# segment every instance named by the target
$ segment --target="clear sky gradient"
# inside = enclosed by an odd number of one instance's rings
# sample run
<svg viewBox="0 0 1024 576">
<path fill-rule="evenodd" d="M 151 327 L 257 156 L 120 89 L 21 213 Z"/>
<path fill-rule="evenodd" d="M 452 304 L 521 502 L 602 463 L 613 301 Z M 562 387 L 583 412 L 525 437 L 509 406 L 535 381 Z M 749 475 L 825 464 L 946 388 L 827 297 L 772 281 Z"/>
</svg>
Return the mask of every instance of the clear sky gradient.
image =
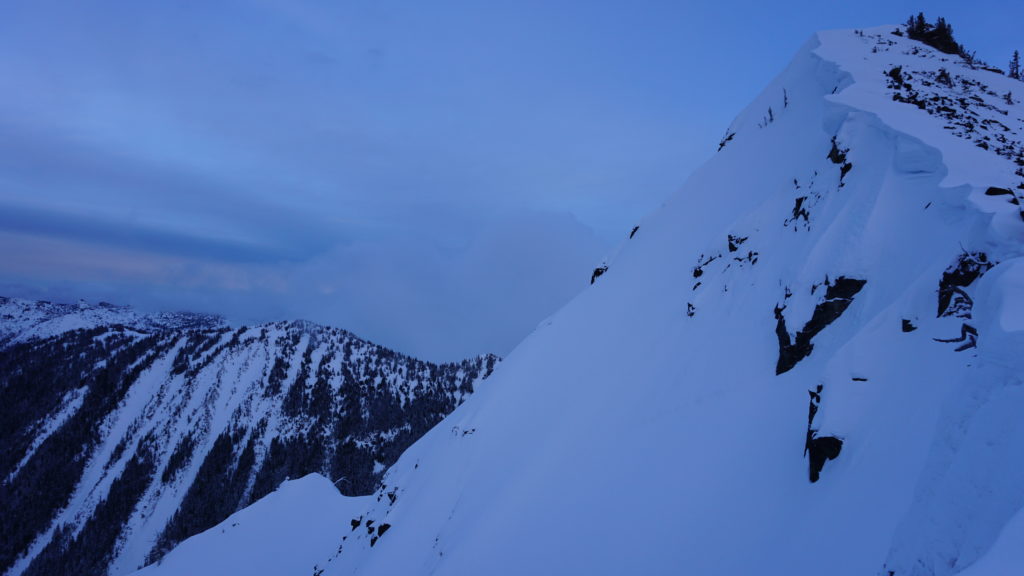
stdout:
<svg viewBox="0 0 1024 576">
<path fill-rule="evenodd" d="M 66 300 L 105 300 L 152 309 L 185 309 L 222 313 L 239 322 L 302 318 L 340 326 L 406 353 L 445 361 L 483 352 L 505 354 L 541 320 L 588 284 L 590 270 L 713 151 L 732 118 L 777 74 L 814 30 L 898 23 L 920 10 L 951 21 L 958 40 L 995 66 L 1004 67 L 1014 48 L 1024 48 L 1024 10 L 1017 2 L 792 1 L 788 2 L 578 1 L 177 1 L 173 2 L 9 0 L 0 7 L 0 295 Z"/>
</svg>

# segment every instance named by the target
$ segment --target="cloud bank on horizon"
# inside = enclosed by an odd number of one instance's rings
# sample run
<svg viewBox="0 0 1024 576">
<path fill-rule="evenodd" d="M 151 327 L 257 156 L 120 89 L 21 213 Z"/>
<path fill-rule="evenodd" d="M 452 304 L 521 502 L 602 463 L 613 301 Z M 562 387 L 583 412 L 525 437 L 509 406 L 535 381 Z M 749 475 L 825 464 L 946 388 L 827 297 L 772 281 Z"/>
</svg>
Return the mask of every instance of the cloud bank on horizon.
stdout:
<svg viewBox="0 0 1024 576">
<path fill-rule="evenodd" d="M 737 2 L 711 7 L 668 2 L 558 4 L 528 1 L 502 6 L 459 1 L 432 3 L 241 2 L 145 4 L 120 0 L 90 4 L 20 0 L 7 4 L 0 25 L 0 264 L 0 294 L 61 300 L 100 299 L 151 308 L 221 312 L 243 323 L 299 317 L 340 326 L 409 354 L 442 361 L 485 352 L 505 354 L 541 320 L 587 285 L 590 269 L 710 153 L 731 118 L 782 66 L 813 29 L 879 24 L 919 9 L 907 2 L 841 8 L 792 1 L 792 10 Z M 958 26 L 958 37 L 992 60 L 1013 47 L 979 43 L 995 26 L 1009 26 L 997 11 L 940 2 L 936 9 Z M 753 43 L 770 26 L 771 39 Z"/>
</svg>

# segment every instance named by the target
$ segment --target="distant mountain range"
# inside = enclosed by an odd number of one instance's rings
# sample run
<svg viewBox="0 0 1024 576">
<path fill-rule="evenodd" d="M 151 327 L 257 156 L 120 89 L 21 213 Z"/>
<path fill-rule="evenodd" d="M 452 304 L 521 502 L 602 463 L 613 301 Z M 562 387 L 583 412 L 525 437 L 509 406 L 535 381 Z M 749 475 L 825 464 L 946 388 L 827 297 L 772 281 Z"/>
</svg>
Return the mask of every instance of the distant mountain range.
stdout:
<svg viewBox="0 0 1024 576">
<path fill-rule="evenodd" d="M 383 473 L 403 450 L 466 399 L 492 371 L 498 359 L 491 355 L 443 365 L 423 362 L 360 339 L 346 331 L 301 321 L 231 328 L 220 317 L 196 314 L 146 314 L 106 303 L 69 305 L 0 298 L 0 518 L 0 572 L 10 575 L 114 575 L 130 572 L 160 557 L 181 540 L 213 526 L 237 510 L 273 491 L 282 481 L 315 472 L 330 478 L 341 491 L 352 496 L 373 493 Z"/>
</svg>

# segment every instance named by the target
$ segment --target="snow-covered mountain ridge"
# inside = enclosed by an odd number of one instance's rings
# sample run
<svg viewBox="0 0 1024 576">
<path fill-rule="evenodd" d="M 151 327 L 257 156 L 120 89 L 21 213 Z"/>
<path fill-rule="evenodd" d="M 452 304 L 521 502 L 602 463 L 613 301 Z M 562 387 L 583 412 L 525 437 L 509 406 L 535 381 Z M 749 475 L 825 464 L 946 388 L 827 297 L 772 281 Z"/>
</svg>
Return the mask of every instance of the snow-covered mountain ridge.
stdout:
<svg viewBox="0 0 1024 576">
<path fill-rule="evenodd" d="M 375 497 L 352 500 L 320 494 L 351 509 L 351 528 L 329 555 L 306 559 L 306 574 L 651 574 L 930 575 L 1015 573 L 1024 562 L 1019 544 L 1024 536 L 1024 385 L 1024 227 L 1019 198 L 1024 107 L 1007 95 L 1024 85 L 895 34 L 892 26 L 869 30 L 819 32 L 730 128 L 718 153 L 624 243 L 592 286 L 542 325 L 503 362 L 488 385 L 412 446 L 386 474 Z M 207 573 L 205 557 L 181 548 L 167 558 L 197 574 Z M 245 548 L 225 546 L 218 554 L 243 555 Z"/>
<path fill-rule="evenodd" d="M 465 399 L 492 370 L 496 359 L 490 355 L 440 366 L 407 357 L 337 329 L 301 321 L 232 328 L 216 317 L 192 314 L 142 314 L 127 307 L 54 304 L 0 298 L 0 506 L 5 520 L 0 527 L 0 570 L 8 574 L 124 574 L 158 557 L 184 538 L 215 525 L 237 509 L 273 491 L 283 480 L 317 472 L 329 476 L 347 495 L 370 494 L 385 469 L 412 442 Z"/>
<path fill-rule="evenodd" d="M 154 331 L 180 329 L 211 330 L 228 326 L 223 318 L 218 316 L 185 312 L 144 314 L 128 306 L 120 306 L 104 302 L 94 305 L 81 301 L 76 305 L 4 297 L 0 295 L 0 346 L 35 339 L 43 339 L 75 330 L 85 330 L 102 326 L 119 325 L 130 326 L 150 332 Z"/>
</svg>

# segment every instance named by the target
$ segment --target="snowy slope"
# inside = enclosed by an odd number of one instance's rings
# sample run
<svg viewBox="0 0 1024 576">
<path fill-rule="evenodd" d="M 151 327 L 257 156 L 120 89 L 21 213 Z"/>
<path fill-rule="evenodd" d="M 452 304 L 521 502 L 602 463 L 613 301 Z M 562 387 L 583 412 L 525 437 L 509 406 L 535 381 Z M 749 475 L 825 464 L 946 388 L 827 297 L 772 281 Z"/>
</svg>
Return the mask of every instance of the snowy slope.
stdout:
<svg viewBox="0 0 1024 576">
<path fill-rule="evenodd" d="M 1010 522 L 1008 522 L 999 538 L 986 555 L 961 573 L 964 576 L 1001 576 L 1019 573 L 1024 565 L 1024 512 L 1019 511 Z"/>
<path fill-rule="evenodd" d="M 198 537 L 190 539 L 169 554 L 159 563 L 138 572 L 139 576 L 222 576 L 228 574 L 250 574 L 263 573 L 285 575 L 291 574 L 307 576 L 317 574 L 316 559 L 333 554 L 351 531 L 350 526 L 337 520 L 355 514 L 367 498 L 343 498 L 329 480 L 317 474 L 312 474 L 301 479 L 285 482 L 275 491 L 251 506 L 236 513 Z M 282 537 L 277 528 L 282 524 L 292 528 L 286 537 Z M 198 557 L 207 559 L 203 564 L 194 564 L 189 559 Z"/>
<path fill-rule="evenodd" d="M 377 496 L 352 515 L 391 526 L 385 535 L 356 530 L 340 550 L 319 561 L 326 574 L 680 574 L 898 575 L 995 574 L 1019 561 L 1020 516 L 1024 498 L 1024 290 L 1024 225 L 1017 200 L 1024 105 L 1006 102 L 1003 95 L 1024 85 L 975 68 L 883 28 L 815 34 L 787 68 L 729 128 L 720 153 L 692 176 L 680 193 L 644 222 L 592 287 L 543 324 L 506 359 L 485 387 L 411 447 L 387 473 Z"/>
<path fill-rule="evenodd" d="M 241 507 L 273 491 L 281 481 L 315 472 L 329 475 L 347 495 L 371 494 L 387 466 L 413 441 L 463 401 L 492 369 L 496 358 L 487 356 L 439 366 L 401 355 L 339 329 L 299 321 L 231 328 L 212 318 L 186 314 L 152 316 L 113 306 L 69 306 L 5 299 L 0 302 L 0 332 L 9 335 L 0 346 L 0 516 L 0 572 L 8 574 L 121 574 L 138 569 L 187 537 L 213 526 Z"/>
</svg>

